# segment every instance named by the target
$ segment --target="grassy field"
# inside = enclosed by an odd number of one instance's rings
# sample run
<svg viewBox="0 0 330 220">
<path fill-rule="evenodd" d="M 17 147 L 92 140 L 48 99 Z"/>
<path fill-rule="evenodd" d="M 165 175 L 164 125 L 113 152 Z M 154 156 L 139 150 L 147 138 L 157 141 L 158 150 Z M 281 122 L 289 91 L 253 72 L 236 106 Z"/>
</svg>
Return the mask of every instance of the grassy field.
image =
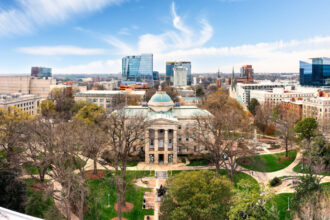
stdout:
<svg viewBox="0 0 330 220">
<path fill-rule="evenodd" d="M 243 167 L 248 169 L 251 170 L 263 172 L 272 172 L 280 170 L 285 168 L 288 166 L 295 160 L 296 156 L 296 151 L 290 151 L 289 154 L 289 159 L 283 159 L 285 156 L 285 152 L 281 153 L 273 154 L 260 155 L 242 158 L 240 158 L 237 160 L 239 164 Z"/>
<path fill-rule="evenodd" d="M 280 193 L 282 194 L 277 194 L 274 198 L 274 200 L 276 204 L 277 208 L 279 212 L 279 219 L 281 220 L 292 219 L 291 215 L 290 217 L 290 212 L 287 211 L 288 205 L 288 197 L 291 203 L 293 195 L 293 194 L 294 193 Z M 290 205 L 290 209 L 292 208 Z"/>
<path fill-rule="evenodd" d="M 308 169 L 307 171 L 306 167 L 302 168 L 302 164 L 300 163 L 296 165 L 293 169 L 293 171 L 300 173 L 308 173 Z M 325 172 L 321 172 L 320 175 L 330 176 L 330 172 L 328 171 L 323 171 Z"/>
<path fill-rule="evenodd" d="M 116 217 L 117 213 L 114 208 L 114 204 L 116 203 L 116 192 L 113 179 L 108 172 L 104 179 L 94 180 L 87 181 L 87 185 L 90 191 L 90 195 L 88 199 L 88 210 L 85 219 L 110 219 Z M 142 208 L 143 196 L 145 191 L 149 191 L 149 189 L 146 189 L 135 186 L 133 182 L 135 179 L 140 178 L 144 176 L 147 176 L 151 173 L 148 171 L 127 171 L 127 182 L 129 182 L 129 186 L 127 188 L 126 201 L 134 204 L 134 208 L 132 211 L 123 213 L 123 217 L 129 219 L 133 219 L 140 220 L 144 219 L 144 215 L 153 215 L 153 210 L 143 210 Z M 108 201 L 108 194 L 110 194 L 110 208 L 107 207 Z"/>
<path fill-rule="evenodd" d="M 234 177 L 234 183 L 235 187 L 236 185 L 239 181 L 243 179 L 248 180 L 249 180 L 254 183 L 257 184 L 259 183 L 251 176 L 247 174 L 240 172 L 238 172 Z M 190 170 L 185 171 L 179 170 L 174 170 L 173 172 L 172 170 L 172 175 L 179 174 L 177 173 L 184 172 L 190 172 Z M 221 175 L 227 175 L 227 174 L 226 170 L 221 169 L 220 172 Z M 210 171 L 214 171 L 215 173 L 215 169 L 210 169 Z M 169 171 L 169 178 L 171 175 L 171 171 Z"/>
<path fill-rule="evenodd" d="M 211 163 L 209 161 L 203 158 L 198 158 L 194 159 L 191 159 L 189 164 L 186 166 L 207 166 Z"/>
</svg>

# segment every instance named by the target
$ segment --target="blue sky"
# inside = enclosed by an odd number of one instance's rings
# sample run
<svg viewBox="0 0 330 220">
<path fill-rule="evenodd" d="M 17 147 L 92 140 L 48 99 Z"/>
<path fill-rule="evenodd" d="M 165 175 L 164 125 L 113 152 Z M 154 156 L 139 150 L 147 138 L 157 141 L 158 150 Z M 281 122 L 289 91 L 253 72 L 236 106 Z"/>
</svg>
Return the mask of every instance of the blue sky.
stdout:
<svg viewBox="0 0 330 220">
<path fill-rule="evenodd" d="M 326 56 L 330 57 L 330 0 L 164 0 L 0 0 L 0 74 L 28 73 L 32 65 L 53 67 L 53 73 L 117 73 L 121 71 L 121 58 L 127 54 L 154 53 L 154 69 L 165 73 L 165 62 L 169 60 L 192 60 L 192 71 L 200 73 L 207 72 L 216 72 L 219 67 L 222 72 L 231 72 L 233 65 L 237 71 L 242 64 L 252 64 L 256 72 L 298 72 L 298 62 L 311 57 Z"/>
</svg>

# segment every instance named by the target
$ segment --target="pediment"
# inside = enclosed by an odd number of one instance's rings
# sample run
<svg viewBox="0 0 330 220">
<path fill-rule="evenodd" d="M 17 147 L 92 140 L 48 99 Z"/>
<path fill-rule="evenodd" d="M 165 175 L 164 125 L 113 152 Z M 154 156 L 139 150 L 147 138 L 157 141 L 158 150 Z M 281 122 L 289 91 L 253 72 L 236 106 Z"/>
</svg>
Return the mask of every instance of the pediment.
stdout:
<svg viewBox="0 0 330 220">
<path fill-rule="evenodd" d="M 178 123 L 178 121 L 177 120 L 165 119 L 154 119 L 147 121 L 153 125 L 177 125 Z"/>
</svg>

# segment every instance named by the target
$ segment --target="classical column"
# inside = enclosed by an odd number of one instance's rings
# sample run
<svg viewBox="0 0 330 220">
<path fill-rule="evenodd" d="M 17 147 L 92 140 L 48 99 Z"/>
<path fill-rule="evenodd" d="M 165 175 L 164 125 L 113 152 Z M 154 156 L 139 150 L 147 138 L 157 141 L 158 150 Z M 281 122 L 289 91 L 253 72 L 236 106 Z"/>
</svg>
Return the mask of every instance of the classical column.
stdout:
<svg viewBox="0 0 330 220">
<path fill-rule="evenodd" d="M 177 156 L 178 152 L 177 145 L 177 129 L 174 129 L 173 132 L 173 141 L 172 139 L 173 145 L 173 162 L 174 164 L 177 163 Z"/>
<path fill-rule="evenodd" d="M 165 129 L 164 142 L 164 164 L 168 164 L 168 146 L 169 142 L 168 137 L 168 129 Z"/>
<path fill-rule="evenodd" d="M 145 163 L 149 164 L 150 163 L 149 156 L 149 147 L 150 143 L 149 136 L 149 129 L 147 128 L 145 132 Z"/>
<path fill-rule="evenodd" d="M 158 131 L 159 133 L 158 129 L 154 129 L 154 163 L 157 164 L 159 163 L 158 158 L 159 158 L 158 155 Z"/>
</svg>

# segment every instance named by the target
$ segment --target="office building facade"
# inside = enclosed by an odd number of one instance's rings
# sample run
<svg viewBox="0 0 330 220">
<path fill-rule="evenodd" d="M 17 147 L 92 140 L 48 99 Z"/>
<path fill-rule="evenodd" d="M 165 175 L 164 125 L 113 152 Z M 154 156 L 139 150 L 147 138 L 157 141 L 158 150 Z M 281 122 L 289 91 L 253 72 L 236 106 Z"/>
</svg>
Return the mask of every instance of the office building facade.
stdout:
<svg viewBox="0 0 330 220">
<path fill-rule="evenodd" d="M 31 76 L 39 78 L 44 78 L 48 79 L 48 77 L 52 77 L 52 70 L 51 68 L 41 67 L 32 67 L 31 70 Z"/>
<path fill-rule="evenodd" d="M 167 62 L 166 63 L 166 81 L 169 83 L 173 84 L 174 82 L 174 68 L 179 66 L 187 68 L 187 85 L 191 85 L 192 81 L 191 70 L 191 62 L 187 61 L 169 61 Z"/>
<path fill-rule="evenodd" d="M 176 87 L 184 87 L 188 85 L 188 68 L 183 66 L 175 66 L 173 70 L 173 85 Z"/>
<path fill-rule="evenodd" d="M 330 86 L 330 58 L 327 58 L 323 57 L 321 58 L 311 58 L 312 62 L 310 62 L 300 61 L 300 67 L 299 71 L 300 79 L 300 84 L 304 86 L 326 86 L 326 87 Z"/>
<path fill-rule="evenodd" d="M 302 118 L 312 117 L 316 119 L 318 123 L 320 129 L 325 133 L 330 133 L 330 97 L 315 97 L 317 98 L 313 98 L 306 100 L 303 101 L 303 107 Z"/>
<path fill-rule="evenodd" d="M 122 58 L 122 76 L 123 80 L 128 81 L 145 82 L 152 83 L 153 81 L 153 54 L 140 54 L 142 55 L 127 56 Z"/>
</svg>

